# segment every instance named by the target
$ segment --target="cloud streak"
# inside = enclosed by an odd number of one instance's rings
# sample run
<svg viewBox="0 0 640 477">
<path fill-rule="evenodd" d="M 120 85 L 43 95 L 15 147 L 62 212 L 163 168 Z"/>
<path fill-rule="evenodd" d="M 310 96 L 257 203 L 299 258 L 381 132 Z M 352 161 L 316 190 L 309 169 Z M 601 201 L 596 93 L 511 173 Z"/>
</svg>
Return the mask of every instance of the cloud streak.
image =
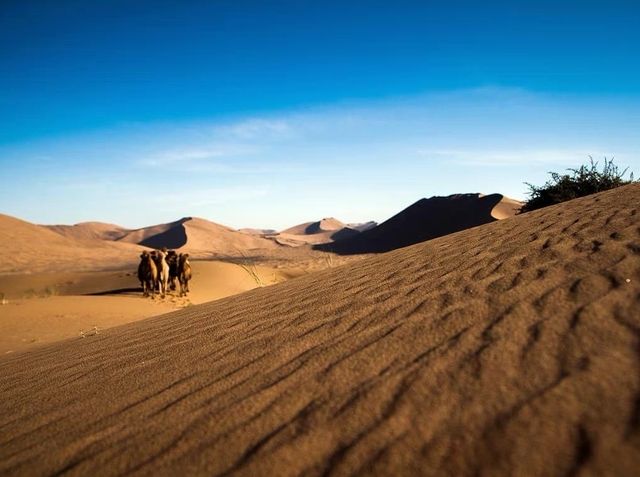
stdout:
<svg viewBox="0 0 640 477">
<path fill-rule="evenodd" d="M 14 178 L 0 194 L 7 211 L 42 222 L 62 222 L 60 210 L 68 210 L 68 214 L 137 225 L 172 220 L 177 216 L 198 214 L 236 227 L 255 226 L 277 228 L 331 214 L 349 222 L 383 219 L 421 197 L 461 192 L 500 192 L 522 199 L 525 181 L 534 183 L 546 180 L 547 171 L 577 166 L 591 156 L 615 156 L 618 163 L 640 172 L 638 99 L 622 102 L 605 98 L 570 98 L 536 94 L 516 89 L 486 88 L 374 101 L 364 101 L 230 119 L 170 124 L 129 125 L 84 135 L 0 148 L 0 166 Z M 29 197 L 48 197 L 47 207 Z M 84 185 L 64 191 L 63 182 Z M 76 210 L 84 203 L 89 210 Z M 136 201 L 140 207 L 126 207 Z"/>
</svg>

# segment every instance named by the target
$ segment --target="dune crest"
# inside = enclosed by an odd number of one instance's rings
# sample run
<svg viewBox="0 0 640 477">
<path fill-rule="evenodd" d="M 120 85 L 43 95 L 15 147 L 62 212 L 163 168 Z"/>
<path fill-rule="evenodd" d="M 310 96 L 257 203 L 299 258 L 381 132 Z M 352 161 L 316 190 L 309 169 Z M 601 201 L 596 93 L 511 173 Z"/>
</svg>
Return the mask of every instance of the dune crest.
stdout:
<svg viewBox="0 0 640 477">
<path fill-rule="evenodd" d="M 475 193 L 473 194 L 459 194 L 443 197 L 432 197 L 428 199 L 421 199 L 384 222 L 359 234 L 337 243 L 316 245 L 315 249 L 342 254 L 356 254 L 385 252 L 492 222 L 501 218 L 505 218 L 515 215 L 514 204 L 518 203 L 499 194 L 484 195 Z"/>
<path fill-rule="evenodd" d="M 99 222 L 83 222 L 73 225 L 45 225 L 46 228 L 69 238 L 78 239 L 93 239 L 114 241 L 120 239 L 130 231 L 123 227 L 117 225 Z"/>
<path fill-rule="evenodd" d="M 308 222 L 291 227 L 271 236 L 276 242 L 282 245 L 295 246 L 321 244 L 329 243 L 353 237 L 361 233 L 357 228 L 351 227 L 332 217 L 313 222 Z"/>
<path fill-rule="evenodd" d="M 113 269 L 133 266 L 142 248 L 136 245 L 97 239 L 89 236 L 95 231 L 90 227 L 86 230 L 59 233 L 44 226 L 37 225 L 0 213 L 0 273 L 11 273 L 38 272 L 69 269 L 83 270 Z"/>
<path fill-rule="evenodd" d="M 226 475 L 232 474 L 513 475 L 633 475 L 640 466 L 640 360 L 637 353 L 640 330 L 640 183 L 485 225 L 245 294 L 105 331 L 99 336 L 52 345 L 32 352 L 0 358 L 0 398 L 5 410 L 0 416 L 0 472 L 18 474 L 90 473 L 98 468 L 110 473 Z"/>
<path fill-rule="evenodd" d="M 256 249 L 272 249 L 276 247 L 273 241 L 258 236 L 237 231 L 229 227 L 196 217 L 186 217 L 177 221 L 144 228 L 132 231 L 120 239 L 120 241 L 138 244 L 153 248 L 166 247 L 172 249 L 189 252 L 197 256 L 226 255 L 236 255 Z"/>
</svg>

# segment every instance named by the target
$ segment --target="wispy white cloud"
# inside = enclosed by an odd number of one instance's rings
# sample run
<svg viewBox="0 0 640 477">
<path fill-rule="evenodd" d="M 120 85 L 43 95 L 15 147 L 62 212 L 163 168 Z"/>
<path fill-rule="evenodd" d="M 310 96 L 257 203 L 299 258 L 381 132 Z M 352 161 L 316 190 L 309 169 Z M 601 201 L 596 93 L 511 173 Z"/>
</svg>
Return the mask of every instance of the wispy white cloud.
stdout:
<svg viewBox="0 0 640 477">
<path fill-rule="evenodd" d="M 162 194 L 151 196 L 143 201 L 150 206 L 157 207 L 165 211 L 175 211 L 184 210 L 186 205 L 192 210 L 210 206 L 216 206 L 233 203 L 250 201 L 268 195 L 269 188 L 265 186 L 242 186 L 217 187 L 206 188 L 191 190 L 169 190 Z"/>
<path fill-rule="evenodd" d="M 277 228 L 319 216 L 334 215 L 346 221 L 384 220 L 386 215 L 423 196 L 463 192 L 500 192 L 522 199 L 523 182 L 546 181 L 548 171 L 581 165 L 590 154 L 596 158 L 615 155 L 618 163 L 640 173 L 640 119 L 637 114 L 640 101 L 622 102 L 542 95 L 515 89 L 483 88 L 472 90 L 330 105 L 324 107 L 249 116 L 235 119 L 140 125 L 0 149 L 0 162 L 4 175 L 16 178 L 0 188 L 0 200 L 8 212 L 31 210 L 25 217 L 37 217 L 40 222 L 56 221 L 55 210 L 94 207 L 96 218 L 136 225 L 171 220 L 173 215 L 200 215 L 234 226 L 260 225 Z M 123 219 L 108 212 L 116 206 Z M 92 213 L 83 210 L 83 219 Z"/>
<path fill-rule="evenodd" d="M 417 154 L 427 159 L 444 160 L 451 164 L 504 167 L 526 165 L 546 165 L 567 164 L 574 165 L 582 163 L 590 156 L 600 157 L 608 154 L 595 148 L 586 148 L 582 145 L 577 145 L 563 149 L 504 149 L 500 150 L 450 149 L 418 149 Z"/>
<path fill-rule="evenodd" d="M 269 119 L 258 117 L 240 120 L 229 124 L 217 125 L 212 127 L 211 131 L 214 136 L 220 136 L 249 141 L 256 141 L 290 139 L 294 136 L 294 129 L 291 123 L 285 119 L 281 118 Z"/>
</svg>

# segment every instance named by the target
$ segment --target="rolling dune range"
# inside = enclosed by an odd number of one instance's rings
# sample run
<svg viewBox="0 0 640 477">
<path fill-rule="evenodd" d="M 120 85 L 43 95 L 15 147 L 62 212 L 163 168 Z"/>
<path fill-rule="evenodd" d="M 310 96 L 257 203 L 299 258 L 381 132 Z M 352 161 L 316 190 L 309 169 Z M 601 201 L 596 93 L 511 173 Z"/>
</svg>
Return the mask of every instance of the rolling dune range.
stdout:
<svg viewBox="0 0 640 477">
<path fill-rule="evenodd" d="M 632 185 L 468 230 L 279 284 L 105 331 L 99 335 L 52 344 L 30 352 L 0 357 L 0 400 L 5 408 L 0 417 L 0 472 L 17 475 L 65 473 L 115 475 L 127 472 L 139 475 L 189 473 L 203 475 L 354 475 L 633 475 L 640 463 L 640 184 Z"/>
</svg>

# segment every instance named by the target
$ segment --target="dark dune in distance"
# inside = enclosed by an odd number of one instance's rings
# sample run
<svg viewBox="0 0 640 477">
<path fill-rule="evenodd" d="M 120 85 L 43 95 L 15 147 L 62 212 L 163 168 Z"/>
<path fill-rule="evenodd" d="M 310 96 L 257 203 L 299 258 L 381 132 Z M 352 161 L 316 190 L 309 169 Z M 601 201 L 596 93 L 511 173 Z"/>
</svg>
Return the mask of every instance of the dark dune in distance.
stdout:
<svg viewBox="0 0 640 477">
<path fill-rule="evenodd" d="M 119 239 L 119 241 L 134 243 L 152 248 L 159 248 L 163 247 L 172 248 L 179 248 L 185 245 L 187 241 L 186 230 L 185 232 L 184 223 L 192 219 L 189 217 L 185 217 L 176 221 L 172 222 L 145 227 L 131 231 Z"/>
<path fill-rule="evenodd" d="M 108 330 L 90 338 L 67 340 L 25 353 L 0 357 L 0 475 L 92 474 L 187 475 L 636 475 L 640 464 L 640 186 L 635 184 L 491 223 L 239 295 Z"/>
<path fill-rule="evenodd" d="M 187 244 L 187 234 L 183 223 L 190 219 L 182 219 L 172 224 L 165 230 L 142 240 L 139 244 L 148 247 L 158 249 L 164 247 L 171 249 L 179 249 Z"/>
<path fill-rule="evenodd" d="M 332 243 L 315 245 L 314 249 L 341 254 L 357 254 L 385 252 L 460 231 L 469 228 L 496 221 L 491 212 L 502 200 L 503 196 L 499 194 L 493 194 L 482 197 L 478 194 L 458 194 L 444 197 L 432 197 L 428 199 L 422 199 L 413 204 L 379 225 L 354 236 Z"/>
</svg>

